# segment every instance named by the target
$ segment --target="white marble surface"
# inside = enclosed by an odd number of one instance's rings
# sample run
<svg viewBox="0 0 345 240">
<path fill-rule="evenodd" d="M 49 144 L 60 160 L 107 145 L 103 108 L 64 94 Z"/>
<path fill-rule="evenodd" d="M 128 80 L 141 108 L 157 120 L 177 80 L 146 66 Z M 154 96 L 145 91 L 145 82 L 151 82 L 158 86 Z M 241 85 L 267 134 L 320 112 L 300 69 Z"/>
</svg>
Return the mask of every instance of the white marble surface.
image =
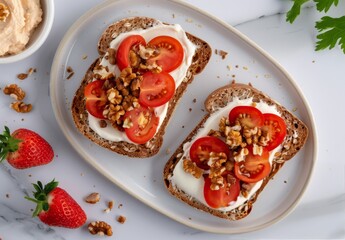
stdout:
<svg viewBox="0 0 345 240">
<path fill-rule="evenodd" d="M 310 184 L 298 207 L 286 218 L 270 227 L 254 232 L 237 235 L 220 235 L 203 232 L 189 228 L 168 218 L 135 199 L 106 179 L 83 160 L 66 141 L 54 118 L 48 93 L 50 68 L 56 48 L 64 34 L 71 24 L 86 11 L 101 2 L 100 0 L 79 0 L 73 1 L 59 0 L 55 2 L 56 16 L 52 31 L 47 41 L 40 50 L 28 59 L 14 64 L 0 65 L 0 87 L 2 88 L 9 83 L 18 82 L 15 76 L 31 67 L 36 67 L 38 72 L 19 84 L 29 92 L 27 99 L 36 107 L 32 113 L 24 115 L 16 114 L 8 108 L 11 99 L 0 93 L 0 127 L 6 125 L 12 128 L 26 127 L 37 131 L 51 143 L 57 155 L 54 161 L 47 166 L 25 170 L 14 170 L 6 163 L 0 165 L 0 240 L 24 239 L 97 239 L 88 233 L 85 227 L 75 230 L 47 227 L 31 217 L 32 204 L 23 198 L 33 190 L 30 183 L 38 180 L 49 181 L 53 177 L 59 180 L 61 187 L 65 188 L 84 207 L 90 221 L 99 219 L 112 223 L 114 234 L 110 239 L 267 239 L 317 239 L 321 238 L 336 239 L 345 239 L 345 162 L 341 150 L 344 145 L 343 138 L 345 131 L 341 126 L 345 121 L 345 113 L 343 105 L 345 102 L 343 74 L 345 63 L 345 56 L 338 47 L 331 51 L 314 52 L 315 34 L 314 23 L 321 15 L 315 13 L 315 9 L 311 7 L 303 10 L 302 15 L 293 25 L 286 23 L 284 14 L 277 14 L 288 10 L 290 1 L 270 0 L 250 1 L 235 1 L 221 0 L 215 1 L 199 0 L 187 0 L 192 4 L 215 15 L 231 24 L 254 41 L 280 62 L 283 67 L 293 76 L 308 100 L 313 111 L 317 127 L 319 149 L 318 158 Z M 92 191 L 100 192 L 104 201 L 94 207 L 83 202 L 83 197 Z M 115 208 L 111 214 L 103 214 L 106 200 L 115 200 L 115 206 L 122 203 L 122 209 Z M 342 1 L 339 7 L 330 13 L 336 17 L 345 12 L 345 5 Z M 115 217 L 122 214 L 128 218 L 123 226 L 115 221 Z"/>
</svg>

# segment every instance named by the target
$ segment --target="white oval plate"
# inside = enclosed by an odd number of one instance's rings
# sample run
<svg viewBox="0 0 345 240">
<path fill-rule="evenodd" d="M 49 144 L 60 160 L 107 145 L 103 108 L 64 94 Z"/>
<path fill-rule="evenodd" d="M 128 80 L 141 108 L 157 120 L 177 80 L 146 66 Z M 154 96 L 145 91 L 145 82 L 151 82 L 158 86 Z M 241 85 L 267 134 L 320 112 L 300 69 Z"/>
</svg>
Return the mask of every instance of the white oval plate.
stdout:
<svg viewBox="0 0 345 240">
<path fill-rule="evenodd" d="M 61 129 L 70 143 L 83 158 L 110 180 L 146 204 L 166 215 L 188 226 L 205 231 L 221 233 L 235 233 L 252 231 L 271 225 L 284 217 L 296 206 L 308 184 L 316 157 L 317 147 L 315 126 L 311 111 L 305 98 L 296 84 L 285 70 L 266 53 L 235 29 L 218 19 L 183 2 L 173 1 L 149 0 L 145 1 L 135 0 L 107 1 L 89 11 L 73 24 L 61 42 L 55 56 L 51 72 L 51 83 L 50 87 L 51 99 L 55 115 Z M 96 145 L 81 135 L 75 127 L 71 116 L 70 107 L 74 94 L 90 64 L 97 58 L 97 42 L 100 35 L 109 24 L 129 16 L 146 16 L 156 18 L 168 23 L 179 23 L 187 31 L 207 41 L 212 48 L 229 52 L 225 59 L 214 53 L 205 70 L 196 77 L 181 100 L 168 126 L 161 151 L 155 156 L 147 159 L 133 159 L 111 152 Z M 166 191 L 162 179 L 163 168 L 169 157 L 204 115 L 203 108 L 203 102 L 211 91 L 232 81 L 234 79 L 238 82 L 246 83 L 250 82 L 257 88 L 266 93 L 292 111 L 305 122 L 310 130 L 309 138 L 305 146 L 294 159 L 285 164 L 284 168 L 278 173 L 261 194 L 250 215 L 244 219 L 237 221 L 230 221 L 218 218 L 194 209 L 173 197 Z M 70 79 L 66 79 L 69 74 L 66 70 L 67 66 L 71 66 L 76 74 Z"/>
</svg>

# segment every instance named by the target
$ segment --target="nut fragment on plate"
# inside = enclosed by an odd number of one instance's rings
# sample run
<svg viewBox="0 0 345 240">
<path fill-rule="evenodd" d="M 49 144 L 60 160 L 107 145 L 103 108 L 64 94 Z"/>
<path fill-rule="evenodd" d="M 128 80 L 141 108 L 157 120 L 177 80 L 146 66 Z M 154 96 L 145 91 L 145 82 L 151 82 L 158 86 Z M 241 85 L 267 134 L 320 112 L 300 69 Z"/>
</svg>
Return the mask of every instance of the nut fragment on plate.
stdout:
<svg viewBox="0 0 345 240">
<path fill-rule="evenodd" d="M 100 194 L 95 192 L 90 194 L 85 198 L 85 200 L 86 202 L 92 204 L 94 204 L 100 201 Z"/>
<path fill-rule="evenodd" d="M 24 99 L 26 94 L 25 93 L 17 84 L 10 84 L 6 86 L 5 87 L 3 90 L 4 94 L 8 95 L 16 100 L 20 101 Z"/>
<path fill-rule="evenodd" d="M 103 221 L 94 221 L 90 223 L 89 222 L 88 228 L 89 232 L 94 235 L 97 235 L 95 234 L 102 236 L 106 235 L 107 236 L 112 236 L 113 232 L 112 231 L 112 227 L 110 225 Z"/>
</svg>

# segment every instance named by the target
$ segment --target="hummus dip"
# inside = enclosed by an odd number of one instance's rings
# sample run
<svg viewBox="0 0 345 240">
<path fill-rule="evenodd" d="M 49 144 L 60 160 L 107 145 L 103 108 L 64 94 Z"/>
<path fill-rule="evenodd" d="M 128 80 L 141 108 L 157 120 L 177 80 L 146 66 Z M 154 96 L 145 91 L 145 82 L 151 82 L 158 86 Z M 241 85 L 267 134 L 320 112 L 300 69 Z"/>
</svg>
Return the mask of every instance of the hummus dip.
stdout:
<svg viewBox="0 0 345 240">
<path fill-rule="evenodd" d="M 11 55 L 21 52 L 29 41 L 31 35 L 34 30 L 42 20 L 42 16 L 43 12 L 40 4 L 40 0 L 0 0 L 0 56 Z"/>
</svg>

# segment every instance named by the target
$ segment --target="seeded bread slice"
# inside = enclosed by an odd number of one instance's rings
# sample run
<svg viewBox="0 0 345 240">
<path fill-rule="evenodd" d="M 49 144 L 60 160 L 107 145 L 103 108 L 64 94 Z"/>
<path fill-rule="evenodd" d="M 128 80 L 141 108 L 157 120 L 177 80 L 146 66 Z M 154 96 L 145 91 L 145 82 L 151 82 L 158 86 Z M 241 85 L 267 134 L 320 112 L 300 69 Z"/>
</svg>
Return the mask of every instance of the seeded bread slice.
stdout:
<svg viewBox="0 0 345 240">
<path fill-rule="evenodd" d="M 249 85 L 233 83 L 216 90 L 209 95 L 205 102 L 205 107 L 208 112 L 201 121 L 179 147 L 166 164 L 164 170 L 164 182 L 166 187 L 171 194 L 193 207 L 219 217 L 231 220 L 237 220 L 247 216 L 250 212 L 254 203 L 261 192 L 272 177 L 276 174 L 286 161 L 294 157 L 297 153 L 304 145 L 308 137 L 308 130 L 305 124 L 285 108 L 265 94 Z M 282 148 L 280 152 L 276 154 L 273 160 L 271 172 L 268 177 L 265 178 L 262 185 L 254 195 L 242 205 L 230 211 L 226 212 L 210 208 L 184 192 L 172 183 L 170 179 L 173 174 L 174 169 L 177 163 L 181 160 L 184 153 L 182 145 L 190 143 L 201 127 L 202 129 L 206 121 L 216 110 L 225 106 L 235 98 L 243 99 L 252 98 L 254 102 L 259 102 L 260 100 L 270 105 L 274 105 L 285 121 L 287 128 L 287 134 L 282 144 Z"/>
<path fill-rule="evenodd" d="M 208 43 L 188 33 L 187 36 L 193 44 L 197 46 L 191 66 L 190 66 L 184 79 L 177 89 L 175 95 L 169 102 L 167 114 L 156 134 L 150 141 L 145 144 L 135 144 L 123 141 L 117 142 L 110 141 L 101 137 L 90 128 L 88 122 L 88 114 L 85 108 L 84 89 L 87 84 L 93 80 L 93 68 L 98 65 L 103 55 L 107 52 L 110 42 L 120 34 L 126 32 L 138 29 L 146 29 L 153 26 L 157 23 L 157 20 L 145 17 L 134 17 L 121 20 L 107 27 L 99 39 L 98 50 L 100 57 L 88 69 L 76 93 L 72 103 L 72 114 L 76 126 L 80 132 L 92 141 L 103 147 L 115 152 L 132 157 L 144 158 L 155 155 L 159 150 L 162 144 L 166 127 L 180 98 L 181 98 L 187 87 L 193 80 L 195 75 L 201 72 L 207 64 L 212 54 L 211 48 Z"/>
</svg>

